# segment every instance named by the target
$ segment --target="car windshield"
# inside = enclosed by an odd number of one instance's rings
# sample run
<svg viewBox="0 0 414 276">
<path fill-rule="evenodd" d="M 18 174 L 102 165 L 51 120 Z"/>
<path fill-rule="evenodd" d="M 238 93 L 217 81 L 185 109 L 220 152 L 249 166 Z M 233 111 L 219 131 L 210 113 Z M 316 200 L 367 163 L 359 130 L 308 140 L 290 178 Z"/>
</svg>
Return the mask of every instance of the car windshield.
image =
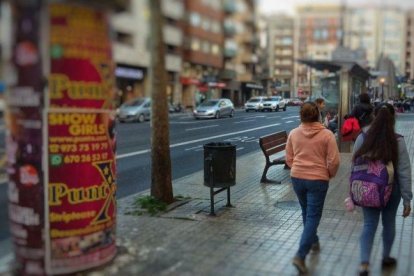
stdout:
<svg viewBox="0 0 414 276">
<path fill-rule="evenodd" d="M 271 98 L 267 98 L 263 100 L 266 102 L 271 101 L 275 100 Z"/>
<path fill-rule="evenodd" d="M 281 97 L 272 97 L 272 100 L 275 101 L 280 101 L 281 99 Z"/>
<path fill-rule="evenodd" d="M 144 103 L 144 99 L 136 99 L 129 101 L 123 104 L 124 108 L 125 107 L 139 106 L 142 105 Z"/>
<path fill-rule="evenodd" d="M 260 102 L 260 99 L 250 99 L 248 102 L 250 103 L 259 102 Z"/>
<path fill-rule="evenodd" d="M 211 107 L 217 105 L 218 101 L 212 100 L 208 100 L 210 101 L 202 102 L 204 103 L 200 104 L 200 107 Z"/>
</svg>

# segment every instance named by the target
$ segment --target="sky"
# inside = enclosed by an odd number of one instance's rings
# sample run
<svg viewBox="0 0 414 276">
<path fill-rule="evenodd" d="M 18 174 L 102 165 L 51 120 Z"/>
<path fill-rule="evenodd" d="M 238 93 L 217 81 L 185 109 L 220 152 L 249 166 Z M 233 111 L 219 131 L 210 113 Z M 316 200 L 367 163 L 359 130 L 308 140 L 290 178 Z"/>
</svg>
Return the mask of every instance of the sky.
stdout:
<svg viewBox="0 0 414 276">
<path fill-rule="evenodd" d="M 296 5 L 316 3 L 336 4 L 340 4 L 341 0 L 259 0 L 259 11 L 266 14 L 273 13 L 283 13 L 294 14 L 295 8 Z M 414 8 L 414 0 L 342 0 L 349 5 L 359 5 L 370 4 L 377 5 L 398 6 L 405 9 L 408 8 Z"/>
</svg>

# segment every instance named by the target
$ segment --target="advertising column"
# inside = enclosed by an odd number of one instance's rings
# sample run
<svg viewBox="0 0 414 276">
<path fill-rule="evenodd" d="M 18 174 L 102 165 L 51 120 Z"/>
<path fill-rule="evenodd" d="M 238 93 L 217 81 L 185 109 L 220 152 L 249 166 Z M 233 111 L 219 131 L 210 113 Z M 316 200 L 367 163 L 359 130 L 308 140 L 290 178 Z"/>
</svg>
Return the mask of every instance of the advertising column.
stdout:
<svg viewBox="0 0 414 276">
<path fill-rule="evenodd" d="M 115 169 L 115 142 L 113 109 L 114 73 L 108 19 L 104 13 L 82 6 L 57 3 L 49 5 L 49 30 L 50 72 L 48 80 L 49 86 L 49 103 L 47 115 L 48 189 L 48 199 L 46 231 L 46 263 L 49 272 L 55 274 L 68 273 L 93 267 L 104 263 L 113 258 L 116 252 L 115 239 L 116 190 Z"/>
<path fill-rule="evenodd" d="M 116 193 L 114 114 L 113 110 L 114 70 L 108 19 L 105 11 L 78 4 L 62 2 L 47 4 L 35 0 L 15 2 L 15 32 L 14 61 L 17 78 L 16 85 L 10 88 L 8 96 L 8 115 L 6 121 L 8 128 L 6 137 L 7 145 L 9 184 L 9 210 L 10 228 L 14 244 L 18 275 L 51 275 L 72 273 L 101 265 L 112 259 L 116 253 L 115 237 Z"/>
</svg>

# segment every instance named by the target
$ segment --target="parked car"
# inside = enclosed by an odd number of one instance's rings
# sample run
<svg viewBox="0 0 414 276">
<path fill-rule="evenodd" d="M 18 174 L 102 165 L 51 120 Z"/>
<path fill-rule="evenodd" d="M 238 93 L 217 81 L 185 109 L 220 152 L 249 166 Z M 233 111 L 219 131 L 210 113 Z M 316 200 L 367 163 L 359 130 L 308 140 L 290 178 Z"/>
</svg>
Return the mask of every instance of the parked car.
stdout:
<svg viewBox="0 0 414 276">
<path fill-rule="evenodd" d="M 205 101 L 196 108 L 193 113 L 195 119 L 208 118 L 214 118 L 218 119 L 224 116 L 234 117 L 234 106 L 230 99 L 211 99 Z"/>
<path fill-rule="evenodd" d="M 117 110 L 117 117 L 120 122 L 132 122 L 136 121 L 139 122 L 143 122 L 150 119 L 151 113 L 151 98 L 136 98 L 126 102 L 120 106 Z"/>
<path fill-rule="evenodd" d="M 258 97 L 253 97 L 248 100 L 245 104 L 244 107 L 245 107 L 245 111 L 248 112 L 252 110 L 253 111 L 261 111 L 263 107 L 263 99 L 266 97 L 262 97 L 260 96 Z"/>
<path fill-rule="evenodd" d="M 272 97 L 265 98 L 263 102 L 263 106 L 262 110 L 265 111 L 279 111 L 279 109 L 283 109 L 283 111 L 286 111 L 286 103 L 281 96 L 270 96 Z"/>
<path fill-rule="evenodd" d="M 290 106 L 300 106 L 304 103 L 303 102 L 301 99 L 297 98 L 291 98 L 289 99 L 288 100 L 287 105 Z"/>
</svg>

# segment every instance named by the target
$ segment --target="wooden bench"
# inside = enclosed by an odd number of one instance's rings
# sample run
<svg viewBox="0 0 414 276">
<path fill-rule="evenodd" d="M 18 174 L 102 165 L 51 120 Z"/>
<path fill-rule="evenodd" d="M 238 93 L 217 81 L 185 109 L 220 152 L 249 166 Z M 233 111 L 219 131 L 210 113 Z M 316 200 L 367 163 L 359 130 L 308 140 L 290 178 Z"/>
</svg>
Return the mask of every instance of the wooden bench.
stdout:
<svg viewBox="0 0 414 276">
<path fill-rule="evenodd" d="M 274 165 L 285 165 L 284 169 L 289 169 L 285 162 L 285 156 L 279 157 L 275 159 L 271 160 L 271 156 L 276 154 L 285 150 L 286 145 L 287 141 L 287 131 L 279 131 L 281 132 L 274 133 L 266 136 L 260 137 L 259 141 L 260 147 L 264 154 L 266 159 L 266 163 L 261 179 L 261 183 L 282 183 L 279 181 L 275 181 L 269 180 L 266 176 L 269 168 Z"/>
</svg>

